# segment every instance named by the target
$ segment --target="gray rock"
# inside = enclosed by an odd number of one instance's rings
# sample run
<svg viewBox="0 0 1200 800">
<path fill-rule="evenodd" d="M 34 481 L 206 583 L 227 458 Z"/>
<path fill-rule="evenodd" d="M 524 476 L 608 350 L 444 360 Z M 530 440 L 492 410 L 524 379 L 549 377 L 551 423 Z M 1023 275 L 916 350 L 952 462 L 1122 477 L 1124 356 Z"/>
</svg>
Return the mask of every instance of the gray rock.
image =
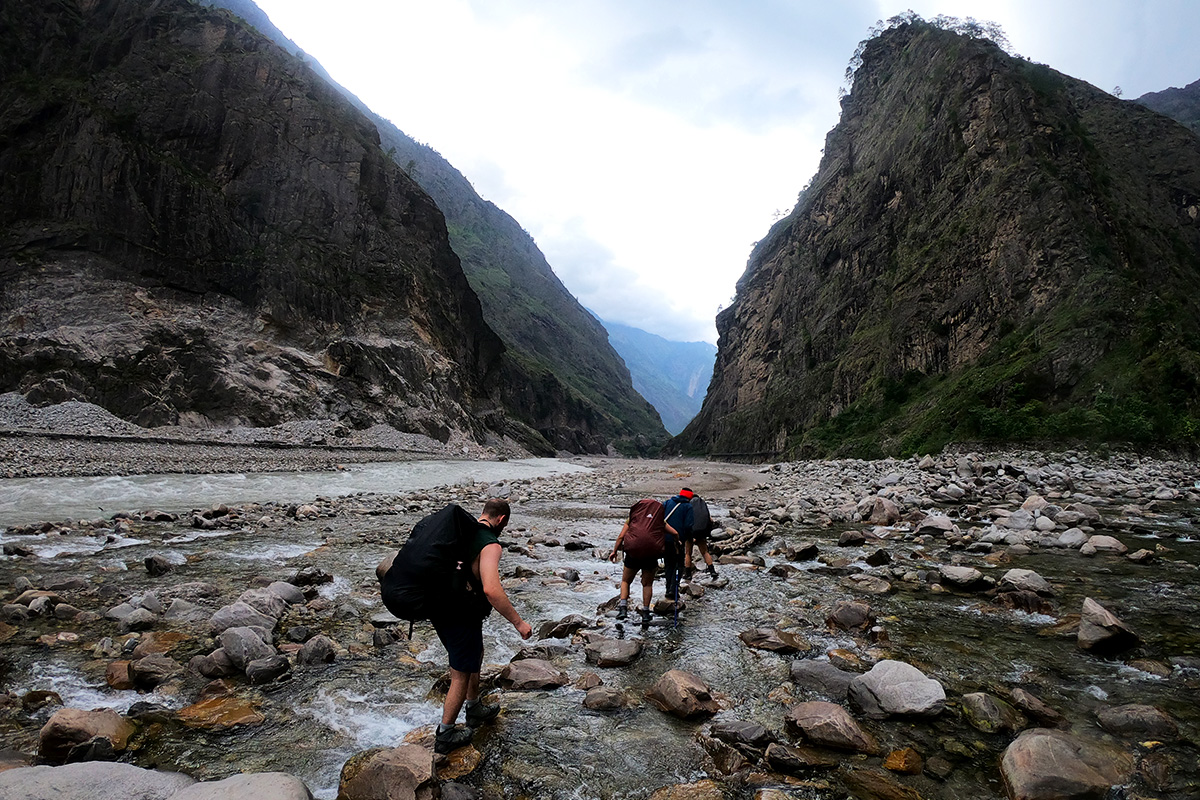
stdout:
<svg viewBox="0 0 1200 800">
<path fill-rule="evenodd" d="M 1102 535 L 1093 535 L 1080 547 L 1080 553 L 1084 555 L 1094 555 L 1098 553 L 1108 553 L 1122 555 L 1128 552 L 1128 547 L 1112 536 Z"/>
<path fill-rule="evenodd" d="M 719 706 L 708 685 L 700 678 L 683 670 L 673 669 L 662 675 L 646 694 L 646 698 L 662 711 L 683 719 L 711 716 L 719 711 Z"/>
<path fill-rule="evenodd" d="M 1060 800 L 1064 798 L 1105 797 L 1111 787 L 1127 783 L 1133 775 L 1134 759 L 1128 752 L 1113 746 L 1054 730 L 1035 728 L 1023 732 L 1006 749 L 1001 760 L 1001 773 L 1009 797 L 1025 800 Z"/>
<path fill-rule="evenodd" d="M 983 574 L 978 569 L 962 566 L 940 566 L 939 573 L 942 583 L 966 590 L 971 590 L 982 587 L 985 583 Z"/>
<path fill-rule="evenodd" d="M 792 662 L 790 672 L 792 681 L 797 687 L 817 693 L 831 700 L 838 701 L 847 699 L 850 683 L 857 675 L 841 670 L 826 660 L 805 659 Z"/>
<path fill-rule="evenodd" d="M 598 638 L 588 643 L 585 649 L 586 661 L 599 667 L 615 667 L 626 666 L 634 661 L 642 653 L 643 645 L 642 640 Z"/>
<path fill-rule="evenodd" d="M 302 605 L 306 602 L 303 592 L 297 587 L 290 583 L 282 581 L 275 581 L 267 586 L 266 590 L 276 595 L 282 599 L 289 605 Z"/>
<path fill-rule="evenodd" d="M 1103 656 L 1113 655 L 1141 645 L 1141 639 L 1113 614 L 1090 597 L 1084 599 L 1077 639 L 1078 646 L 1083 650 Z"/>
<path fill-rule="evenodd" d="M 539 627 L 538 639 L 557 638 L 569 638 L 577 631 L 590 625 L 590 620 L 578 614 L 572 614 L 556 622 L 548 622 Z"/>
<path fill-rule="evenodd" d="M 871 611 L 870 606 L 865 603 L 854 601 L 839 601 L 826 619 L 826 625 L 832 629 L 838 629 L 851 631 L 858 630 L 865 630 L 874 624 L 875 618 Z"/>
<path fill-rule="evenodd" d="M 244 670 L 251 661 L 268 657 L 275 654 L 275 649 L 264 641 L 256 630 L 246 627 L 236 627 L 225 630 L 217 637 L 222 649 L 234 665 L 240 670 Z"/>
<path fill-rule="evenodd" d="M 1008 587 L 1019 590 L 1031 591 L 1043 596 L 1051 596 L 1055 593 L 1049 582 L 1032 570 L 1020 569 L 1009 569 L 1002 578 L 1000 582 L 1001 591 Z"/>
<path fill-rule="evenodd" d="M 249 682 L 253 685 L 259 685 L 272 682 L 288 673 L 290 666 L 288 659 L 282 655 L 276 654 L 253 660 L 248 663 L 245 668 L 245 673 Z"/>
<path fill-rule="evenodd" d="M 119 629 L 124 633 L 135 631 L 143 631 L 152 628 L 158 619 L 155 614 L 145 608 L 137 608 L 120 620 Z"/>
<path fill-rule="evenodd" d="M 524 659 L 505 665 L 499 679 L 502 685 L 512 689 L 520 690 L 558 688 L 568 683 L 568 675 L 549 662 L 541 659 Z"/>
<path fill-rule="evenodd" d="M 759 628 L 746 631 L 740 634 L 739 638 L 747 647 L 775 652 L 784 655 L 799 653 L 806 653 L 813 649 L 813 645 L 802 637 L 792 633 L 769 628 Z"/>
<path fill-rule="evenodd" d="M 188 623 L 201 622 L 209 617 L 209 612 L 189 601 L 181 598 L 174 598 L 163 612 L 163 621 Z"/>
<path fill-rule="evenodd" d="M 215 679 L 230 677 L 239 673 L 240 671 L 223 648 L 219 648 L 208 655 L 198 655 L 189 661 L 189 668 L 208 678 Z"/>
<path fill-rule="evenodd" d="M 286 612 L 288 604 L 279 593 L 265 589 L 251 589 L 244 592 L 239 596 L 238 601 L 247 605 L 262 614 L 275 620 L 279 619 Z"/>
<path fill-rule="evenodd" d="M 132 661 L 129 666 L 129 674 L 135 688 L 143 690 L 149 690 L 165 682 L 181 670 L 181 665 L 172 658 L 163 654 L 152 654 Z"/>
<path fill-rule="evenodd" d="M 1015 733 L 1028 726 L 1028 720 L 1008 702 L 983 692 L 964 694 L 961 699 L 962 708 L 969 724 L 976 729 L 985 733 Z"/>
<path fill-rule="evenodd" d="M 908 716 L 931 717 L 940 714 L 945 708 L 946 698 L 944 690 L 939 682 L 924 675 L 920 670 L 904 662 L 885 660 L 877 663 L 868 672 L 853 679 L 849 689 L 849 697 L 868 717 L 880 719 L 892 716 Z"/>
<path fill-rule="evenodd" d="M 1057 540 L 1056 546 L 1069 549 L 1077 549 L 1087 542 L 1089 535 L 1078 528 L 1072 527 L 1062 533 Z"/>
<path fill-rule="evenodd" d="M 630 706 L 630 699 L 623 690 L 614 687 L 604 686 L 598 686 L 588 690 L 583 702 L 584 707 L 596 711 L 612 711 L 624 709 Z"/>
<path fill-rule="evenodd" d="M 785 720 L 788 727 L 799 732 L 808 741 L 815 745 L 853 752 L 873 754 L 878 752 L 879 746 L 874 737 L 862 729 L 846 710 L 838 704 L 822 701 L 812 701 L 796 705 L 786 713 Z"/>
<path fill-rule="evenodd" d="M 1059 725 L 1064 721 L 1063 716 L 1036 696 L 1022 688 L 1014 688 L 1011 692 L 1012 701 L 1021 711 L 1044 725 L 1052 727 Z"/>
<path fill-rule="evenodd" d="M 219 634 L 227 629 L 239 627 L 256 627 L 268 631 L 272 631 L 277 623 L 276 619 L 260 612 L 243 602 L 236 602 L 219 609 L 210 619 L 209 624 L 213 634 Z"/>
<path fill-rule="evenodd" d="M 309 639 L 298 652 L 296 657 L 298 664 L 307 665 L 324 664 L 334 662 L 336 655 L 336 649 L 333 641 L 325 635 L 316 635 Z"/>
<path fill-rule="evenodd" d="M 1177 724 L 1169 714 L 1152 706 L 1141 704 L 1128 704 L 1111 708 L 1102 709 L 1098 714 L 1098 720 L 1102 728 L 1112 734 L 1128 738 L 1147 739 L 1155 739 L 1165 741 L 1173 741 L 1178 738 L 1179 732 Z"/>
<path fill-rule="evenodd" d="M 130 764 L 105 762 L 87 762 L 56 766 L 21 767 L 0 772 L 0 800 L 104 800 L 166 800 L 176 797 L 181 790 L 195 783 L 195 779 L 181 773 L 165 772 L 143 769 Z"/>
<path fill-rule="evenodd" d="M 299 778 L 290 774 L 278 772 L 239 774 L 221 780 L 195 783 L 170 796 L 170 800 L 312 800 L 312 795 L 305 783 Z"/>
</svg>

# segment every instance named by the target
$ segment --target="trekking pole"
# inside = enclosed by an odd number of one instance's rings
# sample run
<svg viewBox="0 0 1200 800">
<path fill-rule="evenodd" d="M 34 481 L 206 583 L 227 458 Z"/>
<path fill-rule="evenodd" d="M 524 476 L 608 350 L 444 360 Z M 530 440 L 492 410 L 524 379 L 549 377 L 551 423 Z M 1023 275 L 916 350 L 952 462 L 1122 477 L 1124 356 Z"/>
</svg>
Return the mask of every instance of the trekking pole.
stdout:
<svg viewBox="0 0 1200 800">
<path fill-rule="evenodd" d="M 675 596 L 674 601 L 674 621 L 673 628 L 677 629 L 678 625 L 679 607 L 679 586 L 681 577 L 682 557 L 677 554 L 678 560 L 676 564 L 674 579 Z"/>
</svg>

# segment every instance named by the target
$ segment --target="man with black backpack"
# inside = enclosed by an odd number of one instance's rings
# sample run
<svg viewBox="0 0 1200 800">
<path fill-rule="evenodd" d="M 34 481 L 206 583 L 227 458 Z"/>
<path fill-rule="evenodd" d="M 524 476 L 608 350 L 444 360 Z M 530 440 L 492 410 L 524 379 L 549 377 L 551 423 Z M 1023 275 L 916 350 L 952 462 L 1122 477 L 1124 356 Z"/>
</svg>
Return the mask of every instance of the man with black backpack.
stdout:
<svg viewBox="0 0 1200 800">
<path fill-rule="evenodd" d="M 679 532 L 678 538 L 673 543 L 669 542 L 664 558 L 664 567 L 667 596 L 678 602 L 679 586 L 683 565 L 682 543 L 691 538 L 694 516 L 690 501 L 694 494 L 688 487 L 683 487 L 677 495 L 667 500 L 664 504 L 665 522 Z"/>
<path fill-rule="evenodd" d="M 706 572 L 714 580 L 717 576 L 712 557 L 708 549 L 708 539 L 713 527 L 710 513 L 706 503 L 698 494 L 693 494 L 690 500 L 693 514 L 693 524 L 690 536 L 683 538 L 684 558 L 684 576 L 690 579 L 696 570 L 693 564 L 693 545 L 698 546 L 702 557 L 707 566 Z"/>
<path fill-rule="evenodd" d="M 510 519 L 510 505 L 502 499 L 489 499 L 477 521 L 460 507 L 453 504 L 419 521 L 381 580 L 384 603 L 393 614 L 406 620 L 429 619 L 448 653 L 450 684 L 443 706 L 442 720 L 435 737 L 435 752 L 444 754 L 470 743 L 474 729 L 498 716 L 500 706 L 484 704 L 480 698 L 480 674 L 483 661 L 482 624 L 493 608 L 509 621 L 524 640 L 532 636 L 532 627 L 516 612 L 501 583 L 498 566 L 503 549 L 498 538 Z M 465 701 L 467 726 L 459 728 L 455 723 Z"/>
</svg>

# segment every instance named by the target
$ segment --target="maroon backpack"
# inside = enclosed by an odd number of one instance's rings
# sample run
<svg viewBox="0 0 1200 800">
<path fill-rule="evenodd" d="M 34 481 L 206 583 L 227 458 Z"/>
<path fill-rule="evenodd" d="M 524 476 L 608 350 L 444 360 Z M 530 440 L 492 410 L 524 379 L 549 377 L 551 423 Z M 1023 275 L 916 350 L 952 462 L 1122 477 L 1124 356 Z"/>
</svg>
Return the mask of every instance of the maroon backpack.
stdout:
<svg viewBox="0 0 1200 800">
<path fill-rule="evenodd" d="M 643 499 L 636 502 L 631 509 L 627 529 L 622 543 L 625 554 L 638 558 L 657 558 L 664 555 L 667 535 L 664 517 L 664 505 L 655 499 Z"/>
</svg>

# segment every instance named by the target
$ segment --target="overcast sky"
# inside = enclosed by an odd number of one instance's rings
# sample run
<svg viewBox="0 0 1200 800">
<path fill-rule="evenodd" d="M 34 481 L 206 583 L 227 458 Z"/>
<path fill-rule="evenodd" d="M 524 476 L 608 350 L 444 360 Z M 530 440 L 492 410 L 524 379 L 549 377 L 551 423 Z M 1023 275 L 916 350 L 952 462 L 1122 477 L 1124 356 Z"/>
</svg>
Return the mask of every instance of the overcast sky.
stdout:
<svg viewBox="0 0 1200 800">
<path fill-rule="evenodd" d="M 1108 90 L 1120 85 L 1126 98 L 1200 80 L 1200 3 L 1189 0 L 1023 0 L 927 2 L 764 0 L 255 0 L 278 27 L 352 92 L 410 136 L 435 148 L 471 181 L 480 195 L 502 207 L 532 234 L 560 279 L 582 303 L 602 316 L 675 340 L 716 342 L 715 313 L 730 302 L 752 246 L 793 202 L 817 167 L 825 135 L 837 121 L 839 89 L 850 54 L 875 22 L 910 8 L 928 19 L 940 14 L 994 21 L 1003 27 L 1015 52 Z"/>
</svg>

